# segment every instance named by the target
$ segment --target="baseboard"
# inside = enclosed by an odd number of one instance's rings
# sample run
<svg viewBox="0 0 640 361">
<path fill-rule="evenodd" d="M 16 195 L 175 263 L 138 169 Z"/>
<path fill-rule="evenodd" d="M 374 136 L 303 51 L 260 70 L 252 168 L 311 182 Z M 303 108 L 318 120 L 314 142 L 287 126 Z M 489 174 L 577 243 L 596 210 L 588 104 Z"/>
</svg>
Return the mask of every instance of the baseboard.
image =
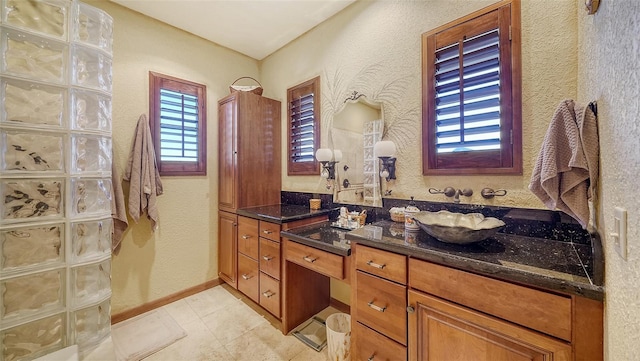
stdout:
<svg viewBox="0 0 640 361">
<path fill-rule="evenodd" d="M 111 323 L 112 325 L 144 313 L 163 306 L 178 300 L 217 286 L 224 282 L 218 278 L 208 281 L 202 284 L 194 286 L 184 290 L 147 303 L 131 309 L 115 314 L 111 315 Z"/>
<path fill-rule="evenodd" d="M 334 298 L 331 298 L 330 301 L 330 306 L 334 308 L 339 310 L 341 312 L 345 313 L 350 314 L 350 306 Z"/>
</svg>

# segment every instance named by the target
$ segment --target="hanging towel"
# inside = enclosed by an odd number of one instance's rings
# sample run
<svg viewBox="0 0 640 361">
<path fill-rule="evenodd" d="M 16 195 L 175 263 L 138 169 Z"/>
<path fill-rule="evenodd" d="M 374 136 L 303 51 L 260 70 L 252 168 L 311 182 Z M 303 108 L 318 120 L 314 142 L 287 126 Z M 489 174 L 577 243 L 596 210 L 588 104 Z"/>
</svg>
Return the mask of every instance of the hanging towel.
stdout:
<svg viewBox="0 0 640 361">
<path fill-rule="evenodd" d="M 548 208 L 561 210 L 574 218 L 586 229 L 589 222 L 589 201 L 594 195 L 595 182 L 598 178 L 598 170 L 599 146 L 597 129 L 596 116 L 589 107 L 576 104 L 573 100 L 563 100 L 556 110 L 546 134 L 530 181 L 529 188 Z"/>
<path fill-rule="evenodd" d="M 113 221 L 112 238 L 112 252 L 117 252 L 124 232 L 128 227 L 128 221 L 126 212 L 124 196 L 120 177 L 114 162 L 112 162 L 112 188 L 111 209 L 111 213 Z"/>
<path fill-rule="evenodd" d="M 140 116 L 137 124 L 134 138 L 125 173 L 124 179 L 130 182 L 130 187 L 128 203 L 129 213 L 133 219 L 137 222 L 142 214 L 146 211 L 148 217 L 151 221 L 152 230 L 155 231 L 159 217 L 156 197 L 162 194 L 163 190 L 157 165 L 153 143 L 148 122 L 145 114 Z"/>
</svg>

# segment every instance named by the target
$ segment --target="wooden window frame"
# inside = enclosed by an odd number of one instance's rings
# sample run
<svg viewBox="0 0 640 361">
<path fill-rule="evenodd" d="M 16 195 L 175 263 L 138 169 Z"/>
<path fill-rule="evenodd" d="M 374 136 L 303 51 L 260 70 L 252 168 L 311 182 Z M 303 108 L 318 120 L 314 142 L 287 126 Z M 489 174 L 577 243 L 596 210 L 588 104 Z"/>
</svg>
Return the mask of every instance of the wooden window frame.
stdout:
<svg viewBox="0 0 640 361">
<path fill-rule="evenodd" d="M 149 72 L 150 94 L 150 106 L 149 111 L 150 117 L 149 121 L 154 147 L 156 151 L 156 160 L 159 172 L 161 176 L 203 176 L 207 174 L 206 119 L 206 86 L 201 84 L 153 72 Z M 160 89 L 166 89 L 187 94 L 194 95 L 198 98 L 198 132 L 197 136 L 198 146 L 198 161 L 191 163 L 164 161 L 161 160 L 160 128 Z"/>
<path fill-rule="evenodd" d="M 287 122 L 288 126 L 287 147 L 287 173 L 289 176 L 294 175 L 320 175 L 319 163 L 315 158 L 315 152 L 320 146 L 320 107 L 321 103 L 320 92 L 320 76 L 314 78 L 287 89 Z M 292 131 L 291 127 L 292 111 L 291 103 L 298 94 L 303 93 L 308 93 L 312 91 L 314 98 L 314 105 L 313 109 L 314 115 L 314 119 L 313 126 L 314 130 L 313 139 L 314 147 L 313 151 L 314 155 L 312 161 L 298 162 L 293 162 L 292 137 Z"/>
<path fill-rule="evenodd" d="M 422 126 L 422 149 L 423 175 L 464 175 L 491 174 L 522 175 L 522 115 L 521 105 L 522 101 L 521 86 L 521 11 L 520 0 L 504 0 L 441 26 L 422 35 L 423 103 Z M 510 85 L 510 92 L 501 91 L 501 139 L 510 140 L 508 150 L 502 145 L 500 151 L 477 151 L 449 153 L 444 155 L 436 153 L 435 90 L 435 54 L 436 50 L 456 41 L 436 43 L 437 35 L 447 31 L 461 38 L 466 35 L 472 36 L 481 33 L 482 23 L 473 22 L 479 18 L 494 11 L 498 14 L 501 29 L 506 25 L 509 31 L 500 31 L 500 74 L 501 83 Z M 484 160 L 493 160 L 497 165 L 478 167 Z M 510 62 L 502 61 L 510 58 Z"/>
</svg>

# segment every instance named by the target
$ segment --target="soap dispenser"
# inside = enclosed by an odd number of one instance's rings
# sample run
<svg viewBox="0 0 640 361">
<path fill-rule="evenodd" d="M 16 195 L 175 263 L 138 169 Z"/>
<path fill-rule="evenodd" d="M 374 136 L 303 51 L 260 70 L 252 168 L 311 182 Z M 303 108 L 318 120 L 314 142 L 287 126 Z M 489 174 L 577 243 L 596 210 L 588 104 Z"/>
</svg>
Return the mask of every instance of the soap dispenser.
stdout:
<svg viewBox="0 0 640 361">
<path fill-rule="evenodd" d="M 414 201 L 414 197 L 412 195 L 408 206 L 404 208 L 406 209 L 404 210 L 405 220 L 405 229 L 408 230 L 419 230 L 419 226 L 418 225 L 413 218 L 414 215 L 420 211 L 416 206 Z"/>
</svg>

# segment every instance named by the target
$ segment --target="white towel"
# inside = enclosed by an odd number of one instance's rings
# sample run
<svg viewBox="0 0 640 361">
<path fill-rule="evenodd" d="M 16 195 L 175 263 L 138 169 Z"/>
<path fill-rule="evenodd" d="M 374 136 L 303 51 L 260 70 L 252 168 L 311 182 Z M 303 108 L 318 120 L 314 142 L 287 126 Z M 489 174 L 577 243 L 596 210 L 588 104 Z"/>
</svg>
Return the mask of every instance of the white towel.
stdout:
<svg viewBox="0 0 640 361">
<path fill-rule="evenodd" d="M 545 136 L 532 176 L 529 188 L 548 208 L 561 210 L 574 218 L 586 229 L 589 222 L 589 204 L 588 200 L 592 198 L 598 175 L 598 169 L 599 147 L 596 118 L 590 108 L 575 104 L 573 100 L 563 100 L 556 110 Z"/>
<path fill-rule="evenodd" d="M 159 215 L 156 201 L 156 197 L 162 194 L 163 190 L 157 165 L 153 143 L 146 115 L 142 114 L 139 119 L 136 128 L 134 140 L 125 173 L 124 179 L 130 181 L 130 189 L 128 203 L 129 213 L 133 219 L 137 222 L 142 214 L 146 211 L 148 217 L 151 221 L 152 230 L 155 230 L 159 219 Z"/>
</svg>

